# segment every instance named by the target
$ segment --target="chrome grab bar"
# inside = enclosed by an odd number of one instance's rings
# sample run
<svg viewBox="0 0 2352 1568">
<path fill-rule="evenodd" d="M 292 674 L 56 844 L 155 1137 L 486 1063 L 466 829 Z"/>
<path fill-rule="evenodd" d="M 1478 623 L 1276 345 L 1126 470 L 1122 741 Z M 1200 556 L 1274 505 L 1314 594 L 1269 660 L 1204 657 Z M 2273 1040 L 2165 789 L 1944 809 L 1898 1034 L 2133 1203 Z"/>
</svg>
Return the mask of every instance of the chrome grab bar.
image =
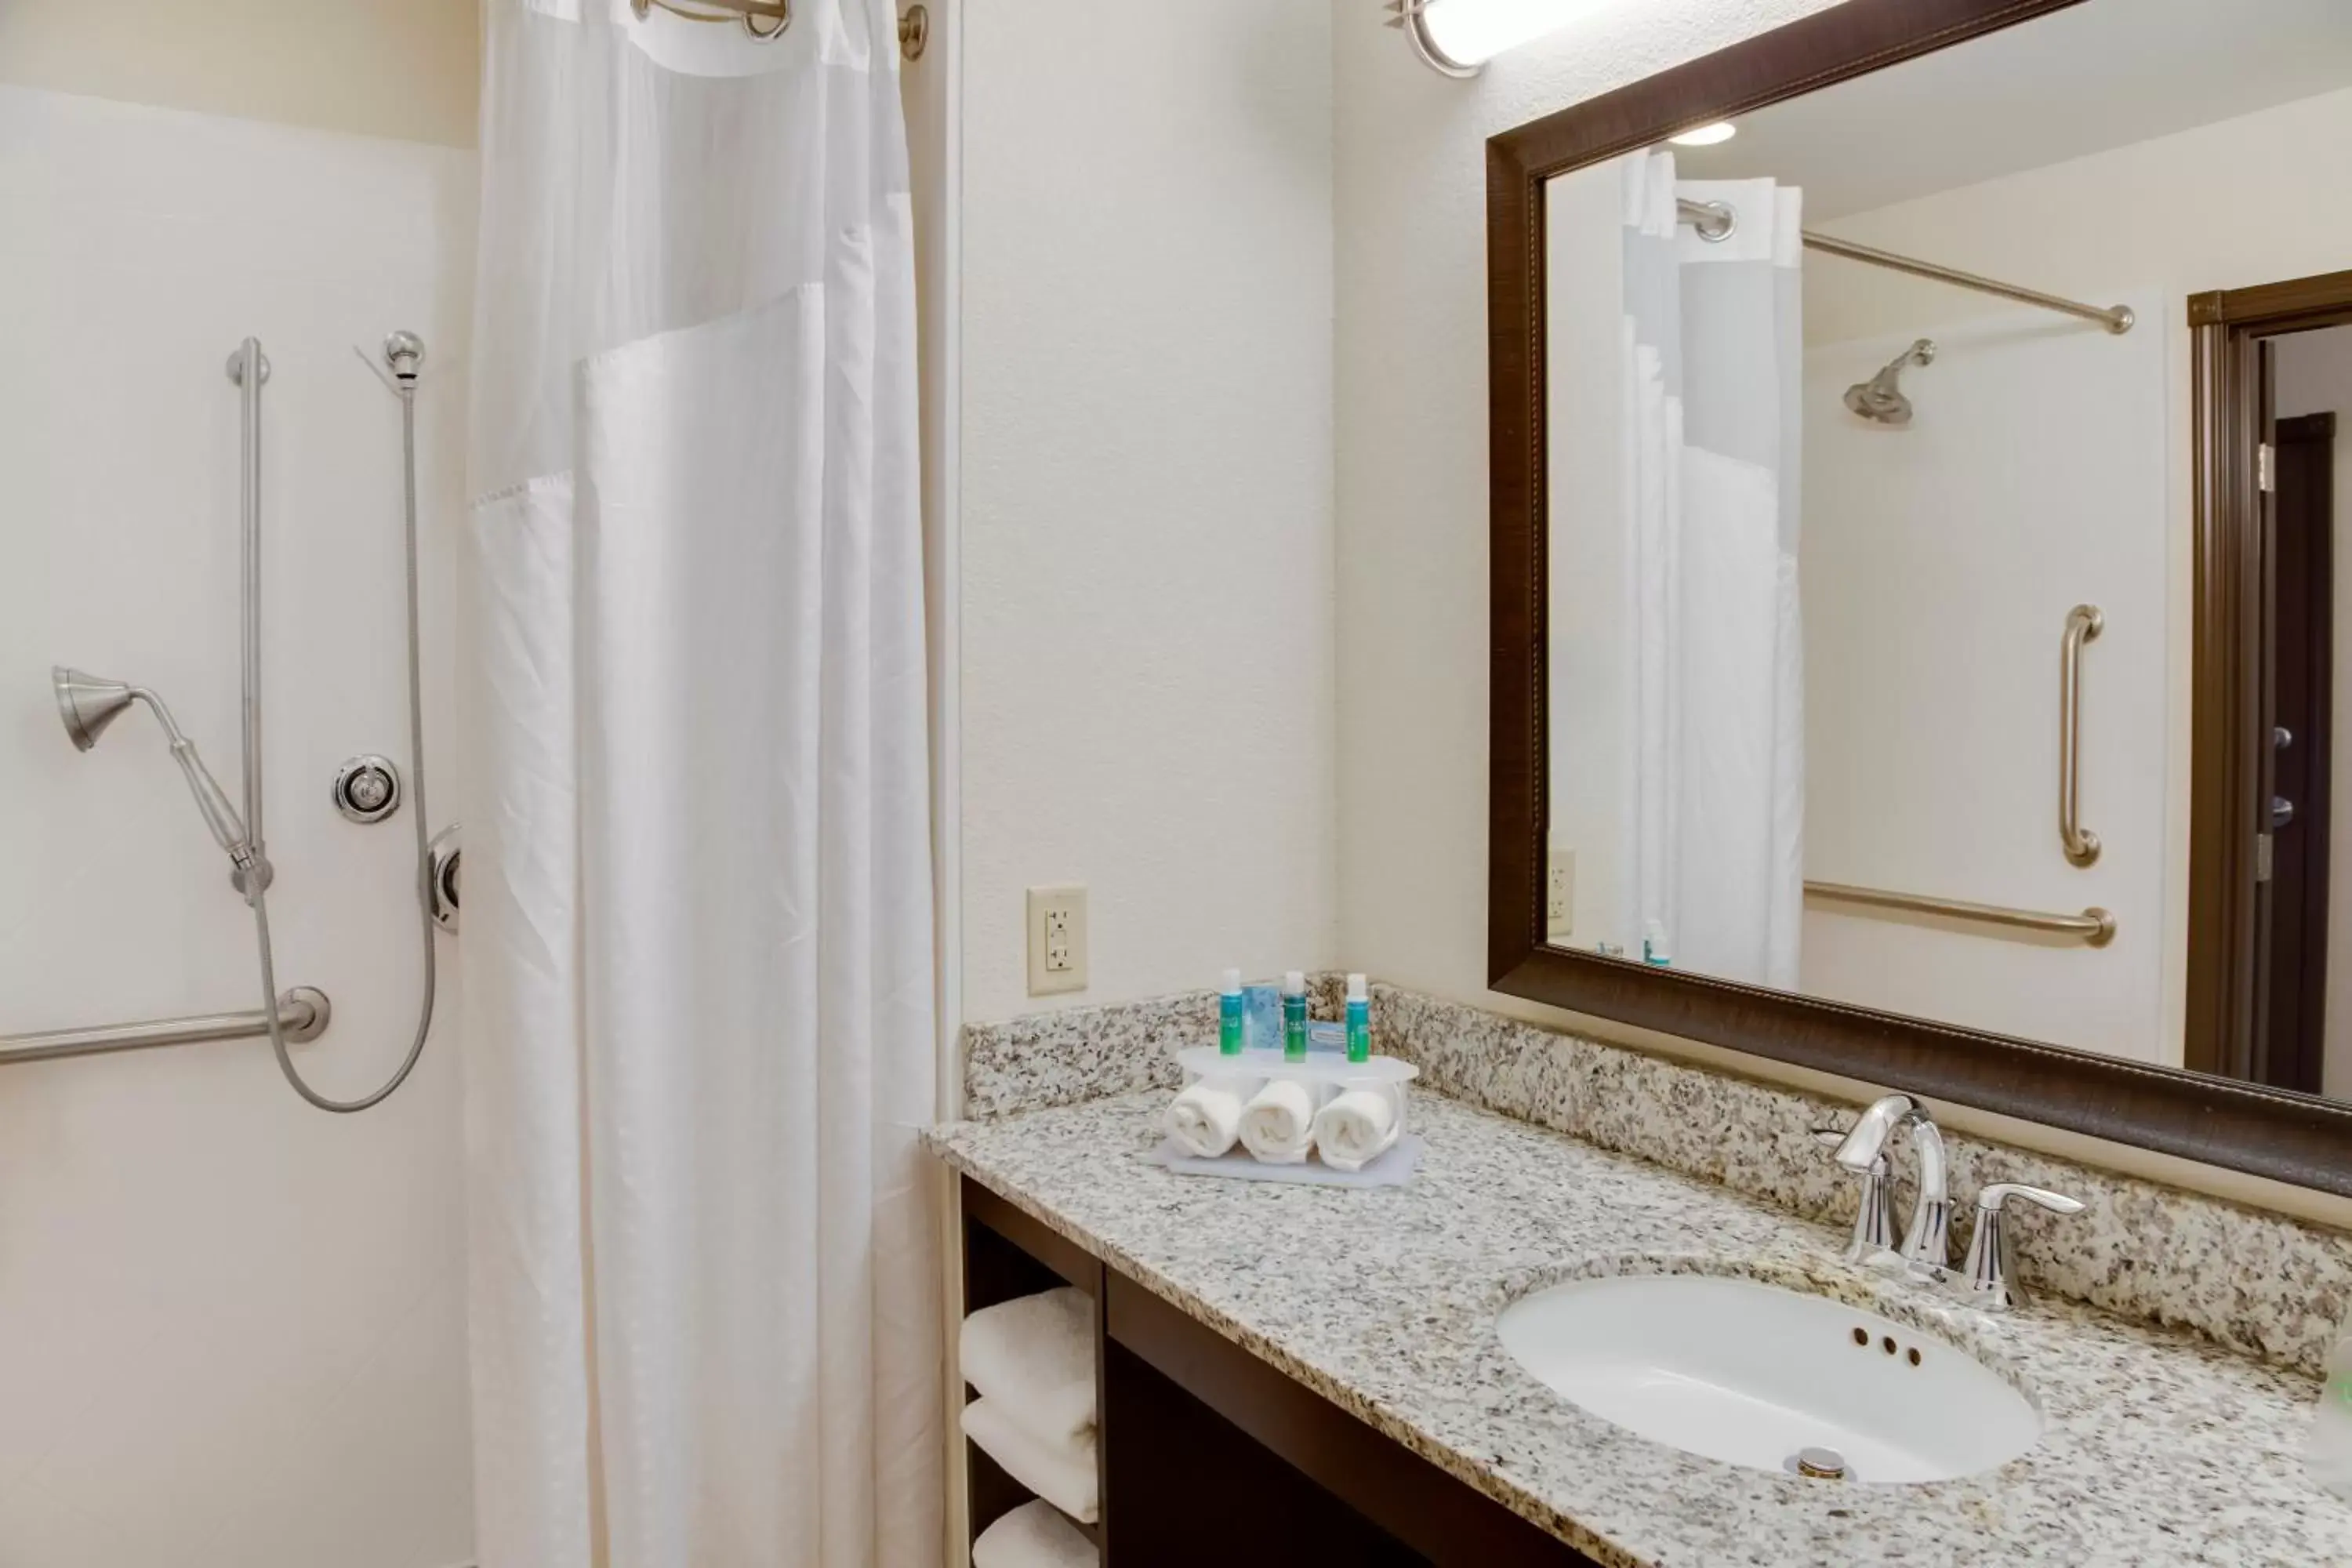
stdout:
<svg viewBox="0 0 2352 1568">
<path fill-rule="evenodd" d="M 2060 724 L 2059 828 L 2065 858 L 2079 868 L 2095 863 L 2102 850 L 2098 835 L 2081 827 L 2080 784 L 2081 655 L 2084 644 L 2098 637 L 2104 626 L 2104 614 L 2095 605 L 2078 605 L 2068 613 L 2062 642 Z"/>
<path fill-rule="evenodd" d="M 0 1065 L 93 1055 L 126 1050 L 264 1036 L 268 1032 L 266 1014 L 257 1010 L 0 1037 Z M 306 1042 L 319 1037 L 327 1027 L 332 1012 L 327 994 L 312 987 L 298 986 L 281 994 L 278 1003 L 280 1026 L 289 1041 Z"/>
<path fill-rule="evenodd" d="M 2104 908 L 2091 907 L 2078 915 L 2036 911 L 1836 883 L 1807 880 L 1803 889 L 1809 898 L 1967 920 L 2010 928 L 2072 936 L 2093 947 L 2105 947 L 2113 941 L 2117 927 L 2114 915 Z"/>
</svg>

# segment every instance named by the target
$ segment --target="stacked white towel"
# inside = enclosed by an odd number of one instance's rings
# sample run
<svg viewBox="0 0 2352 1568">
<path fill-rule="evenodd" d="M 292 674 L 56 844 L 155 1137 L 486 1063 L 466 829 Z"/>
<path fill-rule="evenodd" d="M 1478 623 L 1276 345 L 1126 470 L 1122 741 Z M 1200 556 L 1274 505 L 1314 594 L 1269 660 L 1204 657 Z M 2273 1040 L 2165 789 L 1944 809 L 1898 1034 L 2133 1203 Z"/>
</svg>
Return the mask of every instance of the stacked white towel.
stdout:
<svg viewBox="0 0 2352 1568">
<path fill-rule="evenodd" d="M 1276 1078 L 1267 1082 L 1249 1101 L 1242 1112 L 1239 1137 L 1251 1154 L 1261 1163 L 1272 1164 L 1303 1163 L 1312 1149 L 1316 1113 L 1330 1094 L 1329 1085 Z"/>
<path fill-rule="evenodd" d="M 1093 1302 L 1083 1291 L 1066 1287 L 980 1310 L 965 1318 L 959 1348 L 962 1375 L 982 1396 L 965 1407 L 961 1422 L 966 1435 L 1021 1485 L 1073 1517 L 1091 1523 L 1097 1516 L 1097 1400 Z"/>
<path fill-rule="evenodd" d="M 1100 1517 L 1096 1432 L 1088 1427 L 1078 1439 L 1053 1443 L 1040 1437 L 994 1398 L 984 1396 L 964 1406 L 961 1425 L 966 1435 L 1023 1487 L 1082 1522 L 1094 1522 Z"/>
<path fill-rule="evenodd" d="M 1041 1500 L 1026 1503 L 996 1520 L 975 1542 L 971 1553 L 973 1568 L 1098 1568 L 1099 1554 L 1096 1547 L 1056 1509 Z"/>
<path fill-rule="evenodd" d="M 1189 1153 L 1207 1160 L 1220 1157 L 1232 1148 L 1239 1134 L 1244 1109 L 1264 1087 L 1265 1079 L 1253 1077 L 1213 1075 L 1197 1079 L 1176 1097 L 1165 1115 L 1164 1126 L 1168 1135 Z"/>
<path fill-rule="evenodd" d="M 1354 1173 L 1389 1151 L 1396 1143 L 1402 1129 L 1398 1090 L 1389 1085 L 1364 1085 L 1345 1089 L 1324 1105 L 1315 1117 L 1313 1141 L 1324 1163 L 1339 1171 Z"/>
<path fill-rule="evenodd" d="M 1092 1299 L 1076 1288 L 1065 1287 L 980 1310 L 967 1317 L 960 1333 L 960 1363 L 964 1379 L 1048 1445 L 1072 1442 L 1097 1424 L 1094 1318 Z"/>
</svg>

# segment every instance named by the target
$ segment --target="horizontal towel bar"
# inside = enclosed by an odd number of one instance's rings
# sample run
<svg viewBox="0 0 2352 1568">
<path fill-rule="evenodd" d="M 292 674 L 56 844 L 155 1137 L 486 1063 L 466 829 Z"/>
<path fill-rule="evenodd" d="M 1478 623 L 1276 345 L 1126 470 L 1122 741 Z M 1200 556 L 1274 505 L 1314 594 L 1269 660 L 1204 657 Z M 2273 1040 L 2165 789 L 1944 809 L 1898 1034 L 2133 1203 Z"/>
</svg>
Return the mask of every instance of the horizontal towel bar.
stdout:
<svg viewBox="0 0 2352 1568">
<path fill-rule="evenodd" d="M 268 1017 L 261 1009 L 247 1011 L 0 1037 L 0 1065 L 261 1036 L 268 1034 Z M 326 994 L 310 986 L 297 986 L 280 996 L 278 1022 L 288 1040 L 299 1043 L 315 1039 L 326 1030 L 332 1012 Z"/>
<path fill-rule="evenodd" d="M 2104 947 L 2113 941 L 2117 925 L 2112 912 L 2094 906 L 2078 914 L 2050 913 L 1835 883 L 1807 880 L 1803 885 L 1807 896 L 1822 900 L 1972 921 L 1993 925 L 2072 936 L 2093 947 Z"/>
</svg>

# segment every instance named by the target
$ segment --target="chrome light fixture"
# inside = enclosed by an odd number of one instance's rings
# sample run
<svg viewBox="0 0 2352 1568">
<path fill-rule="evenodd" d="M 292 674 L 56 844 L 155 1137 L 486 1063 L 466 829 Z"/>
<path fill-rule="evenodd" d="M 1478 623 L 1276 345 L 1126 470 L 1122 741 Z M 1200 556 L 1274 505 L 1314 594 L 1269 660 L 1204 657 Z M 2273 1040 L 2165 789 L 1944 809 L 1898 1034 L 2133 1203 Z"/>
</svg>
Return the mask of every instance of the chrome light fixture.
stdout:
<svg viewBox="0 0 2352 1568">
<path fill-rule="evenodd" d="M 1560 26 L 1575 13 L 1591 8 L 1594 0 L 1389 0 L 1390 19 L 1385 25 L 1404 31 L 1418 58 L 1442 74 L 1460 79 L 1477 76 L 1488 59 Z"/>
</svg>

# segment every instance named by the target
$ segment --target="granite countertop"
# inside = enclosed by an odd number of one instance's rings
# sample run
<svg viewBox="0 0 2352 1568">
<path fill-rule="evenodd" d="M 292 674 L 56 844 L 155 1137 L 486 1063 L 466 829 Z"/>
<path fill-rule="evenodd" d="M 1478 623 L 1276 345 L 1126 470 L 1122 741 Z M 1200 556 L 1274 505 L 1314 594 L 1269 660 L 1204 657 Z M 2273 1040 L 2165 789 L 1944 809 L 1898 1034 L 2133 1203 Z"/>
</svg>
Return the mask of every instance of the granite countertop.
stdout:
<svg viewBox="0 0 2352 1568">
<path fill-rule="evenodd" d="M 1584 1552 L 1610 1564 L 1656 1568 L 2003 1562 L 2074 1564 L 2352 1564 L 2352 1510 L 2310 1486 L 2298 1457 L 2318 1385 L 2193 1339 L 2057 1302 L 1992 1317 L 1843 1263 L 1843 1236 L 1666 1170 L 1425 1092 L 1412 1100 L 1412 1124 L 1428 1141 L 1418 1173 L 1402 1188 L 1347 1189 L 1180 1176 L 1145 1162 L 1166 1096 L 1154 1091 L 936 1129 L 925 1141 L 933 1152 L 1205 1323 Z M 1519 1370 L 1499 1343 L 1496 1315 L 1516 1295 L 1577 1274 L 1646 1269 L 1729 1273 L 1832 1296 L 1965 1345 L 2015 1382 L 2044 1414 L 2043 1438 L 2022 1458 L 1976 1478 L 1913 1486 L 1868 1487 L 1801 1480 L 1685 1455 L 1585 1413 Z"/>
</svg>

